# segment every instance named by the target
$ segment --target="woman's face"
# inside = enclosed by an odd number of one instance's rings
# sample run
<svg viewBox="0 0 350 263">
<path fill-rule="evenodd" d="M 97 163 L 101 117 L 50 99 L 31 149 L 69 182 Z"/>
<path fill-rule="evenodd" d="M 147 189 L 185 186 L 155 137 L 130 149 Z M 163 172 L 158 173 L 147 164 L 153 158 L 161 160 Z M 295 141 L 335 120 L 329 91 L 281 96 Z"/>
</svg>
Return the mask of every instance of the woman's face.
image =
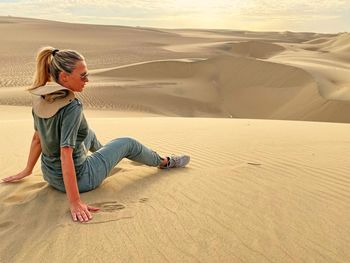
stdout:
<svg viewBox="0 0 350 263">
<path fill-rule="evenodd" d="M 71 73 L 61 72 L 60 75 L 60 84 L 65 87 L 73 91 L 74 92 L 82 92 L 86 83 L 86 82 L 90 81 L 88 79 L 88 70 L 85 61 L 77 61 L 77 62 L 74 69 Z"/>
</svg>

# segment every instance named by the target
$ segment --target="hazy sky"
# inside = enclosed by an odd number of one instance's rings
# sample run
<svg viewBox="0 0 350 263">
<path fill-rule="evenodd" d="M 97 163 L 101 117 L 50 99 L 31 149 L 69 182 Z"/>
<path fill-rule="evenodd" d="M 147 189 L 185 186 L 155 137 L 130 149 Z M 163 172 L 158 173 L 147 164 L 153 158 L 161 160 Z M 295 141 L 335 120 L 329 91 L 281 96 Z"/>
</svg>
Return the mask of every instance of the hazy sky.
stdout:
<svg viewBox="0 0 350 263">
<path fill-rule="evenodd" d="M 125 0 L 121 1 L 103 0 L 32 0 L 0 0 L 0 15 L 6 15 L 47 19 L 70 22 L 154 27 L 167 28 L 212 28 L 235 29 L 265 31 L 286 31 L 337 32 L 350 31 L 350 0 L 141 0 Z"/>
</svg>

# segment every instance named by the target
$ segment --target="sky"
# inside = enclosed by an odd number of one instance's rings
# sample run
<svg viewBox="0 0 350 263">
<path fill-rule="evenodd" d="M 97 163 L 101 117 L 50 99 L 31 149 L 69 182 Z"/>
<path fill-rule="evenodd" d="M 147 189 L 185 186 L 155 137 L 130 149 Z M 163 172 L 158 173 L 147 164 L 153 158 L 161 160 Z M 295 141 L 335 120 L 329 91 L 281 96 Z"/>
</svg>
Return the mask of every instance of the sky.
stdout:
<svg viewBox="0 0 350 263">
<path fill-rule="evenodd" d="M 0 16 L 7 16 L 26 17 L 78 23 L 133 26 L 165 28 L 191 28 L 224 29 L 262 31 L 286 31 L 331 33 L 350 32 L 350 0 L 142 0 L 122 0 L 118 1 L 106 0 L 32 0 L 0 0 Z"/>
</svg>

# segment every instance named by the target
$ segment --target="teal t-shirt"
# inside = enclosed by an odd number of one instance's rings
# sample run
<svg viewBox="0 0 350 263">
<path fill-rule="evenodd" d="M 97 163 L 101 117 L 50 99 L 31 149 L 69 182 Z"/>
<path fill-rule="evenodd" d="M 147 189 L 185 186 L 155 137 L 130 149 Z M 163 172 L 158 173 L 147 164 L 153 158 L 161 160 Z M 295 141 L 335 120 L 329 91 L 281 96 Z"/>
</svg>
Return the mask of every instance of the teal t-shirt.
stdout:
<svg viewBox="0 0 350 263">
<path fill-rule="evenodd" d="M 38 133 L 40 138 L 42 151 L 41 160 L 41 166 L 45 180 L 54 186 L 60 186 L 64 185 L 63 180 L 60 155 L 60 148 L 67 146 L 73 148 L 73 158 L 77 177 L 79 177 L 79 171 L 87 156 L 86 150 L 83 142 L 87 135 L 89 128 L 83 112 L 82 104 L 77 98 L 69 104 L 60 109 L 55 115 L 49 118 L 40 118 L 32 110 L 32 114 L 34 119 L 34 128 Z"/>
</svg>

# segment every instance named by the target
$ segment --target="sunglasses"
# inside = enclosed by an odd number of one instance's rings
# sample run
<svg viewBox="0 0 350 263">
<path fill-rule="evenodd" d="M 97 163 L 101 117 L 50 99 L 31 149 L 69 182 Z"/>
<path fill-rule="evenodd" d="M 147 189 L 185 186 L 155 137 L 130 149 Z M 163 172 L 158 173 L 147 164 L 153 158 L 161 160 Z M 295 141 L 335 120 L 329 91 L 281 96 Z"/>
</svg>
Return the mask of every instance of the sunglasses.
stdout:
<svg viewBox="0 0 350 263">
<path fill-rule="evenodd" d="M 80 76 L 80 78 L 82 81 L 86 81 L 88 79 L 89 73 L 88 72 L 84 72 L 86 73 L 82 73 Z"/>
</svg>

